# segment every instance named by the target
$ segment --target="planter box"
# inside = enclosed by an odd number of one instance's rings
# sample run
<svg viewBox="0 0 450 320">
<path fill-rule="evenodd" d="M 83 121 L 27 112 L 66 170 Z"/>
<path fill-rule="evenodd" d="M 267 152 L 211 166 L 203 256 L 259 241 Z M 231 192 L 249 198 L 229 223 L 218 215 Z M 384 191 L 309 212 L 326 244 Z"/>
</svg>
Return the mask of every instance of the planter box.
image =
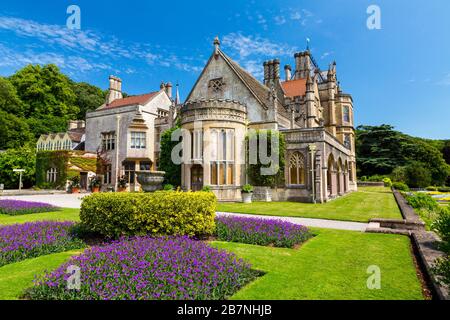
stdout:
<svg viewBox="0 0 450 320">
<path fill-rule="evenodd" d="M 252 199 L 253 193 L 247 193 L 243 192 L 241 193 L 242 195 L 242 202 L 245 203 L 252 203 Z"/>
<path fill-rule="evenodd" d="M 271 202 L 272 200 L 272 189 L 269 187 L 260 187 L 256 186 L 255 188 L 254 186 L 253 199 L 259 201 Z"/>
</svg>

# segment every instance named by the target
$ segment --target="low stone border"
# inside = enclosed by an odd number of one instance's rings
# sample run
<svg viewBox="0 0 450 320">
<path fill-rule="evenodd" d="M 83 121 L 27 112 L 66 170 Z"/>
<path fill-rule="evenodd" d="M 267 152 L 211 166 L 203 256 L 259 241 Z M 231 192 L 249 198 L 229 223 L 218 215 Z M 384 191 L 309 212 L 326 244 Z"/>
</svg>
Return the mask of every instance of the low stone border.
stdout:
<svg viewBox="0 0 450 320">
<path fill-rule="evenodd" d="M 422 270 L 427 271 L 423 273 L 427 277 L 426 281 L 429 283 L 430 289 L 432 289 L 433 296 L 437 299 L 442 300 L 450 300 L 448 288 L 440 284 L 439 283 L 435 275 L 431 271 L 435 260 L 445 255 L 444 253 L 437 248 L 437 244 L 438 244 L 440 240 L 438 236 L 433 232 L 412 232 L 411 237 L 412 244 Z"/>
<path fill-rule="evenodd" d="M 420 218 L 416 213 L 412 207 L 408 204 L 406 199 L 404 198 L 400 192 L 394 189 L 393 190 L 394 197 L 400 210 L 402 215 L 405 220 L 413 222 L 423 222 Z"/>
<path fill-rule="evenodd" d="M 404 230 L 409 230 L 424 231 L 425 229 L 425 223 L 422 221 L 413 221 L 405 219 L 401 220 L 397 219 L 372 218 L 370 221 L 371 222 L 379 223 L 380 227 L 383 228 L 397 229 Z"/>
<path fill-rule="evenodd" d="M 417 229 L 410 229 L 410 237 L 419 264 L 426 278 L 426 280 L 433 292 L 434 297 L 441 300 L 450 300 L 448 288 L 442 285 L 440 285 L 432 271 L 432 267 L 436 259 L 445 255 L 444 253 L 437 248 L 440 239 L 434 232 L 425 230 L 425 224 L 420 217 L 408 203 L 401 193 L 394 189 L 393 190 L 394 196 L 404 219 L 405 227 L 412 227 L 417 226 Z M 402 227 L 402 225 L 391 221 L 393 227 Z"/>
</svg>

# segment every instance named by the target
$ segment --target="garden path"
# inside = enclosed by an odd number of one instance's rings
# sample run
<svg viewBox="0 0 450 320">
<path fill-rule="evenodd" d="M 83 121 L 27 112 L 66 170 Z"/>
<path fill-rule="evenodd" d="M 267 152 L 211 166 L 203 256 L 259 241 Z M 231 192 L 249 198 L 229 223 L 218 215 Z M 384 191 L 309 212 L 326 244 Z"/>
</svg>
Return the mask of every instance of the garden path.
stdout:
<svg viewBox="0 0 450 320">
<path fill-rule="evenodd" d="M 287 217 L 261 215 L 234 213 L 217 212 L 218 215 L 235 215 L 252 217 L 256 217 L 264 219 L 276 219 L 285 221 L 310 227 L 326 228 L 344 230 L 350 230 L 364 232 L 369 227 L 369 223 L 363 223 L 346 221 L 342 221 L 322 219 Z M 28 201 L 43 202 L 65 208 L 80 208 L 82 199 L 82 198 L 88 194 L 50 194 L 46 195 L 35 195 L 13 196 L 2 196 L 0 199 L 14 199 Z M 376 227 L 375 225 L 370 227 Z"/>
</svg>

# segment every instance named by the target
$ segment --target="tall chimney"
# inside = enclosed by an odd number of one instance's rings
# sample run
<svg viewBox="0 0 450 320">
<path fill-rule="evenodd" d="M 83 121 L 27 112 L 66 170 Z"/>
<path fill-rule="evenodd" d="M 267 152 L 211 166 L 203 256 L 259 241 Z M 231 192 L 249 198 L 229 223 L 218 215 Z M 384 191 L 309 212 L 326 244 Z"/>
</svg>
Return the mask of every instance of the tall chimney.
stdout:
<svg viewBox="0 0 450 320">
<path fill-rule="evenodd" d="M 122 80 L 119 78 L 115 76 L 111 75 L 109 78 L 109 92 L 107 96 L 107 104 L 111 104 L 114 100 L 123 98 L 122 91 Z"/>
<path fill-rule="evenodd" d="M 273 78 L 274 80 L 278 80 L 280 77 L 280 61 L 279 59 L 275 59 L 274 61 L 273 59 Z"/>
<path fill-rule="evenodd" d="M 167 82 L 169 83 L 166 83 L 165 88 L 166 93 L 171 100 L 172 97 L 172 90 L 173 86 L 172 86 L 171 82 Z"/>
<path fill-rule="evenodd" d="M 269 71 L 269 61 L 265 61 L 263 64 L 264 68 L 264 85 L 266 85 L 267 86 L 269 82 L 269 76 L 270 78 Z"/>
<path fill-rule="evenodd" d="M 290 65 L 285 65 L 284 69 L 285 71 L 285 79 L 286 81 L 290 81 L 291 79 L 291 70 L 292 70 Z"/>
</svg>

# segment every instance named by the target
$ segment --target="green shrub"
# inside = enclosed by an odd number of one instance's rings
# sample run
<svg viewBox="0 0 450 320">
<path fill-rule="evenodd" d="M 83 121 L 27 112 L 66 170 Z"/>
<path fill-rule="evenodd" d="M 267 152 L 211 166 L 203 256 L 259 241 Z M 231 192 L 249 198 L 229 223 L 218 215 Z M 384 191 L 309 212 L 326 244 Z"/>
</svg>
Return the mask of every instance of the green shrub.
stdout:
<svg viewBox="0 0 450 320">
<path fill-rule="evenodd" d="M 450 207 L 448 206 L 439 210 L 438 218 L 434 222 L 431 227 L 441 236 L 442 242 L 440 247 L 446 254 L 445 256 L 437 260 L 433 267 L 433 271 L 438 277 L 441 283 L 449 287 L 450 287 Z"/>
<path fill-rule="evenodd" d="M 385 187 L 392 187 L 392 182 L 390 178 L 386 177 L 387 178 L 383 178 L 383 180 L 382 180 L 384 184 Z"/>
<path fill-rule="evenodd" d="M 174 190 L 174 186 L 171 184 L 168 184 L 164 185 L 163 189 L 166 191 L 170 191 Z"/>
<path fill-rule="evenodd" d="M 450 187 L 439 187 L 438 186 L 437 191 L 442 192 L 450 192 Z"/>
<path fill-rule="evenodd" d="M 440 208 L 437 219 L 433 222 L 432 227 L 440 236 L 442 240 L 442 249 L 448 254 L 450 254 L 450 207 L 448 206 L 446 207 Z"/>
<path fill-rule="evenodd" d="M 253 186 L 249 184 L 247 184 L 243 186 L 241 191 L 244 193 L 252 193 L 253 191 Z"/>
<path fill-rule="evenodd" d="M 217 202 L 215 195 L 210 192 L 169 192 L 161 191 L 153 193 L 96 193 L 84 198 L 81 206 L 80 217 L 82 224 L 92 231 L 110 237 L 141 235 L 183 235 L 194 236 L 209 235 L 213 233 L 215 227 L 214 218 Z"/>
<path fill-rule="evenodd" d="M 438 204 L 432 197 L 427 194 L 423 193 L 417 193 L 415 194 L 406 196 L 407 201 L 409 205 L 416 209 L 420 209 L 437 210 L 439 205 Z"/>
<path fill-rule="evenodd" d="M 423 164 L 419 162 L 412 162 L 405 167 L 406 178 L 406 182 L 410 187 L 417 188 L 425 187 L 429 185 L 433 182 L 432 177 L 431 171 Z"/>
<path fill-rule="evenodd" d="M 212 190 L 210 186 L 203 186 L 202 191 L 205 192 L 211 192 Z"/>
<path fill-rule="evenodd" d="M 409 191 L 409 189 L 408 185 L 402 182 L 394 182 L 392 185 L 393 188 L 400 191 Z"/>
<path fill-rule="evenodd" d="M 437 187 L 433 186 L 429 186 L 425 188 L 427 189 L 425 190 L 430 191 L 437 191 Z"/>
</svg>

